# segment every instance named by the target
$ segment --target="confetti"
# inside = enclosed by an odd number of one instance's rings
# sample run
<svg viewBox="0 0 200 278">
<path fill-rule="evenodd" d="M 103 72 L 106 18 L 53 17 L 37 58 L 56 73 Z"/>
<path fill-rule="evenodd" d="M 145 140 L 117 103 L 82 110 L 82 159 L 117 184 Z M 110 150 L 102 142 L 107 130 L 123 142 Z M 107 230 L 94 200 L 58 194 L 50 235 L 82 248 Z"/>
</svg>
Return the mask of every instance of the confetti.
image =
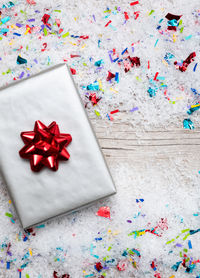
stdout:
<svg viewBox="0 0 200 278">
<path fill-rule="evenodd" d="M 194 126 L 193 122 L 189 119 L 184 119 L 183 123 L 183 127 L 186 129 L 194 129 Z"/>
<path fill-rule="evenodd" d="M 110 209 L 107 205 L 106 207 L 100 207 L 96 214 L 98 216 L 105 217 L 106 218 L 110 218 Z"/>
<path fill-rule="evenodd" d="M 27 60 L 26 59 L 21 57 L 22 56 L 18 56 L 17 59 L 17 64 L 26 64 L 27 62 Z"/>
</svg>

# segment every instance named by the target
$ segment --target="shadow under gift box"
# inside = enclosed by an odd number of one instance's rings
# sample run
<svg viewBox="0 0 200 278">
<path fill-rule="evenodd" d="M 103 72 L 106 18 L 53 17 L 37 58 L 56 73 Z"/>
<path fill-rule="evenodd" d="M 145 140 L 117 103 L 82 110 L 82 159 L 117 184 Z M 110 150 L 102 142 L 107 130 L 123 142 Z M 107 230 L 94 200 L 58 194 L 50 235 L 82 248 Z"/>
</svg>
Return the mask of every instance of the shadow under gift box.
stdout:
<svg viewBox="0 0 200 278">
<path fill-rule="evenodd" d="M 1 113 L 0 130 L 0 171 L 3 179 L 6 184 L 17 213 L 24 229 L 48 220 L 53 217 L 72 212 L 81 208 L 87 206 L 96 201 L 116 193 L 116 189 L 93 131 L 78 93 L 75 86 L 69 70 L 65 64 L 60 64 L 52 68 L 41 73 L 3 88 L 0 91 L 0 109 Z M 69 161 L 63 161 L 59 162 L 59 169 L 55 172 L 45 167 L 40 171 L 36 173 L 30 170 L 30 161 L 19 156 L 19 151 L 24 144 L 20 136 L 21 131 L 31 131 L 34 127 L 35 120 L 39 120 L 48 126 L 51 122 L 56 121 L 59 126 L 61 133 L 69 133 L 72 137 L 72 141 L 67 147 L 70 157 Z"/>
</svg>

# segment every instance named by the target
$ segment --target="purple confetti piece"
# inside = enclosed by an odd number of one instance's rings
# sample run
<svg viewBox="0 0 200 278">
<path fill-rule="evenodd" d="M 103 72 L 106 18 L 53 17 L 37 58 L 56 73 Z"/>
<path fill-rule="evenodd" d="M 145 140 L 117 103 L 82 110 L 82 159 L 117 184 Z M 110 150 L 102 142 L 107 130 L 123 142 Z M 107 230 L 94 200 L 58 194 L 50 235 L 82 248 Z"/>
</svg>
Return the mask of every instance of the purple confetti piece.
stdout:
<svg viewBox="0 0 200 278">
<path fill-rule="evenodd" d="M 15 25 L 20 28 L 21 26 L 22 28 L 23 24 L 17 23 Z"/>
<path fill-rule="evenodd" d="M 184 245 L 177 243 L 176 246 L 178 247 L 182 247 Z"/>
<path fill-rule="evenodd" d="M 24 74 L 24 72 L 22 72 L 19 77 L 20 79 L 23 78 Z"/>
<path fill-rule="evenodd" d="M 131 220 L 127 220 L 128 223 L 132 223 L 132 221 Z"/>
<path fill-rule="evenodd" d="M 139 108 L 137 107 L 135 107 L 131 109 L 130 112 L 133 112 L 139 110 Z"/>
<path fill-rule="evenodd" d="M 33 18 L 31 19 L 29 19 L 28 22 L 34 22 L 36 20 Z"/>
</svg>

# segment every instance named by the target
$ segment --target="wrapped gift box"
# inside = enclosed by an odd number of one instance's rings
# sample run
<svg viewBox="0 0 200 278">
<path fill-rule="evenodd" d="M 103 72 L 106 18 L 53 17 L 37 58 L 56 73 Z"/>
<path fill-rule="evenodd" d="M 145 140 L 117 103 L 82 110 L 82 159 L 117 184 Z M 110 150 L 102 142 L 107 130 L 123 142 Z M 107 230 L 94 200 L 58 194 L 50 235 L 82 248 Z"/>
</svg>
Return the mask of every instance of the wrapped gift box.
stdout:
<svg viewBox="0 0 200 278">
<path fill-rule="evenodd" d="M 95 201 L 116 193 L 116 190 L 95 136 L 75 86 L 69 70 L 65 64 L 61 64 L 57 66 L 41 73 L 13 84 L 0 90 L 0 109 L 1 113 L 0 130 L 0 170 L 2 177 L 6 184 L 17 213 L 24 229 L 48 220 L 53 217 L 72 212 L 90 204 Z M 20 136 L 22 131 L 32 131 L 36 120 L 39 120 L 47 126 L 54 121 L 58 124 L 61 133 L 69 133 L 72 137 L 72 142 L 66 147 L 71 157 L 66 161 L 59 161 L 59 167 L 57 171 L 51 171 L 47 166 L 38 172 L 33 172 L 30 167 L 30 160 L 19 157 L 19 151 L 25 145 Z"/>
</svg>

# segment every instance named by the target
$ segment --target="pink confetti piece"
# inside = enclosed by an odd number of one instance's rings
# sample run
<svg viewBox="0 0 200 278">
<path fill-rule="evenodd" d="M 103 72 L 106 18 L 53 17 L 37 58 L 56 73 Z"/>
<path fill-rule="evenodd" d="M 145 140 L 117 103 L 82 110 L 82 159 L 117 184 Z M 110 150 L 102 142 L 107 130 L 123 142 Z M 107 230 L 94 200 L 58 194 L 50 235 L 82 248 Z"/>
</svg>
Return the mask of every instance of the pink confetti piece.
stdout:
<svg viewBox="0 0 200 278">
<path fill-rule="evenodd" d="M 33 0 L 26 0 L 28 4 L 32 5 L 36 5 L 36 2 Z"/>
</svg>

